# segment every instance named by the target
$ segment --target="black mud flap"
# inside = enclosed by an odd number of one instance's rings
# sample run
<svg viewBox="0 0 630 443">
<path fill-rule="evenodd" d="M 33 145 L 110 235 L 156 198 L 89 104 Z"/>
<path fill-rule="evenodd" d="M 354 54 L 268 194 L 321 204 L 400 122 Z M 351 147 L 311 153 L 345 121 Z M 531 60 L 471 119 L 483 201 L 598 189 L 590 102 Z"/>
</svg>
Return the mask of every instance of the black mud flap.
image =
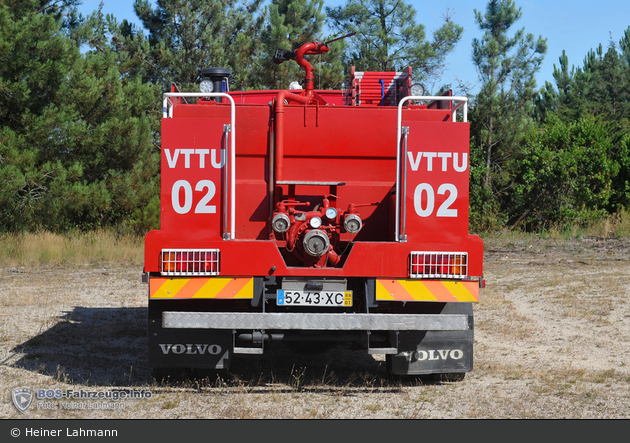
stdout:
<svg viewBox="0 0 630 443">
<path fill-rule="evenodd" d="M 391 373 L 397 375 L 413 375 L 459 373 L 471 372 L 473 365 L 473 330 L 468 331 L 454 331 L 400 332 L 399 337 L 399 353 L 394 355 L 388 355 L 388 368 Z"/>
<path fill-rule="evenodd" d="M 447 303 L 433 313 L 452 314 L 463 314 L 468 316 L 468 329 L 460 331 L 402 331 L 398 333 L 398 354 L 392 355 L 387 355 L 387 366 L 390 373 L 396 375 L 454 374 L 464 374 L 473 370 L 473 351 L 474 329 L 473 307 L 471 303 Z M 394 343 L 394 332 L 389 340 Z"/>
<path fill-rule="evenodd" d="M 232 330 L 186 329 L 168 329 L 160 327 L 159 321 L 150 322 L 148 330 L 149 354 L 149 365 L 154 368 L 163 368 L 167 367 L 176 368 L 203 368 L 221 370 L 228 370 L 233 352 L 233 343 Z"/>
</svg>

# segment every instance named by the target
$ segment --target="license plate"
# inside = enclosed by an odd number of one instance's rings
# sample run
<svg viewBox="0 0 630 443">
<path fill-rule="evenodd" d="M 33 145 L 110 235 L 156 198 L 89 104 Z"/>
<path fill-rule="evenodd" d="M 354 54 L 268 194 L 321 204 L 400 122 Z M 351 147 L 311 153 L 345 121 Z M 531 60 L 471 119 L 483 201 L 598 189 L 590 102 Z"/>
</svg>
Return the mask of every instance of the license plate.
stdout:
<svg viewBox="0 0 630 443">
<path fill-rule="evenodd" d="M 301 306 L 346 307 L 352 306 L 352 291 L 322 291 L 318 292 L 308 291 L 277 290 L 277 306 Z"/>
</svg>

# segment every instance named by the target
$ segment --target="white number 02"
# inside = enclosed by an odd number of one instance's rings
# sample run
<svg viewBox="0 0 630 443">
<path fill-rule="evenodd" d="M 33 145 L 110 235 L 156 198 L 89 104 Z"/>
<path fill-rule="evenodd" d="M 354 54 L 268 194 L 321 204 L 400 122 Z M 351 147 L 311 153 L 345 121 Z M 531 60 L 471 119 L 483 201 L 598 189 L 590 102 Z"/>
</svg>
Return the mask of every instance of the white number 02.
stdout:
<svg viewBox="0 0 630 443">
<path fill-rule="evenodd" d="M 187 180 L 178 180 L 173 184 L 171 196 L 172 200 L 172 205 L 175 212 L 179 214 L 186 214 L 191 210 L 193 203 L 193 193 L 191 185 Z M 195 187 L 195 191 L 202 191 L 207 188 L 206 193 L 196 206 L 194 212 L 197 213 L 216 213 L 216 206 L 208 204 L 214 196 L 216 192 L 216 186 L 211 180 L 200 180 Z M 182 188 L 184 192 L 183 204 L 180 199 L 180 191 Z"/>
<path fill-rule="evenodd" d="M 432 215 L 435 207 L 435 194 L 432 186 L 427 183 L 421 183 L 416 188 L 414 194 L 414 208 L 419 217 L 428 217 Z M 458 213 L 457 209 L 452 209 L 450 206 L 456 201 L 458 192 L 456 186 L 450 183 L 446 183 L 439 186 L 437 193 L 440 195 L 449 194 L 447 198 L 440 206 L 436 214 L 437 217 L 457 217 Z M 426 205 L 424 208 L 422 203 L 423 193 L 426 193 Z"/>
</svg>

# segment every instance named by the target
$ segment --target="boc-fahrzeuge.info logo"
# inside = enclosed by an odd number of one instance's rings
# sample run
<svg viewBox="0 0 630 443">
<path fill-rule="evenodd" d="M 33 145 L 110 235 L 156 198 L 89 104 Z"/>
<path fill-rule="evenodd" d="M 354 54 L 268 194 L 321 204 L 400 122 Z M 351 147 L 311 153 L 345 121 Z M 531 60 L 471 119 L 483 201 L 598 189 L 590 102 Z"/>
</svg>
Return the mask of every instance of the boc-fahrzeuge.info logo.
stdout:
<svg viewBox="0 0 630 443">
<path fill-rule="evenodd" d="M 28 409 L 32 402 L 34 397 L 34 393 L 32 389 L 25 387 L 21 387 L 13 390 L 12 393 L 12 399 L 15 406 L 19 411 L 23 413 Z"/>
</svg>

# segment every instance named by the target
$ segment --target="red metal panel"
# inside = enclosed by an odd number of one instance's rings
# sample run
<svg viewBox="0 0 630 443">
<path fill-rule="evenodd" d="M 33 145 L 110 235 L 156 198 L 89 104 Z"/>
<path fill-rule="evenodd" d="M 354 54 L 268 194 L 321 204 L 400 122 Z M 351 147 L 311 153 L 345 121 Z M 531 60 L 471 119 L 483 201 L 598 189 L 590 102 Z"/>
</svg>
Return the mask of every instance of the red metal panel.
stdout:
<svg viewBox="0 0 630 443">
<path fill-rule="evenodd" d="M 319 111 L 312 106 L 304 110 L 304 106 L 286 106 L 285 111 L 285 157 L 309 157 L 313 163 L 326 164 L 326 168 L 335 167 L 330 158 L 395 158 L 396 132 L 396 107 L 382 108 L 320 107 Z M 355 171 L 355 175 L 359 176 L 361 172 Z M 285 179 L 290 180 L 288 174 Z"/>
<path fill-rule="evenodd" d="M 222 167 L 217 167 L 224 144 L 223 125 L 229 123 L 229 105 L 200 105 L 178 105 L 174 111 L 174 119 L 163 119 L 162 148 L 162 229 L 147 234 L 145 245 L 145 270 L 158 273 L 160 250 L 166 248 L 215 248 L 221 251 L 221 276 L 269 275 L 275 266 L 274 275 L 408 278 L 410 251 L 456 251 L 469 253 L 469 276 L 482 276 L 483 245 L 478 237 L 468 235 L 468 124 L 451 123 L 449 111 L 414 107 L 405 111 L 403 125 L 410 128 L 407 162 L 408 169 L 406 243 L 393 243 L 394 224 L 396 163 L 396 108 L 371 108 L 286 105 L 284 180 L 344 182 L 330 204 L 344 210 L 352 202 L 365 223 L 358 235 L 342 268 L 288 268 L 275 241 L 268 240 L 270 150 L 272 109 L 265 105 L 236 105 L 236 241 L 222 241 L 223 206 Z M 215 183 L 215 195 L 207 203 L 216 206 L 215 213 L 195 213 L 194 209 L 208 192 L 207 188 L 195 191 L 197 183 L 205 180 Z M 327 186 L 296 187 L 296 199 L 304 198 L 316 206 L 330 190 Z M 192 198 L 188 212 L 181 213 L 187 198 L 185 186 L 180 183 L 175 206 L 172 193 L 174 185 L 178 180 L 190 183 Z M 454 188 L 458 196 L 444 208 L 446 212 L 438 216 L 437 212 L 454 193 Z M 433 208 L 428 212 L 429 191 L 433 196 Z M 457 217 L 449 216 L 455 209 Z"/>
<path fill-rule="evenodd" d="M 443 123 L 421 122 L 405 120 L 403 112 L 403 126 L 409 127 L 406 162 L 407 183 L 406 194 L 406 234 L 409 242 L 425 242 L 430 245 L 437 238 L 448 243 L 453 243 L 452 248 L 444 251 L 456 251 L 458 243 L 468 235 L 469 187 L 469 123 Z"/>
<path fill-rule="evenodd" d="M 220 262 L 221 276 L 250 276 L 255 275 L 357 277 L 407 278 L 409 269 L 409 256 L 411 251 L 426 250 L 428 245 L 433 250 L 447 250 L 454 247 L 469 253 L 469 276 L 482 276 L 483 244 L 478 236 L 467 236 L 460 239 L 456 244 L 444 242 L 439 239 L 430 243 L 360 242 L 354 243 L 343 268 L 315 268 L 287 267 L 274 241 L 255 240 L 251 241 L 242 240 L 230 241 L 186 241 L 175 239 L 171 233 L 163 231 L 152 231 L 146 236 L 145 247 L 145 271 L 155 272 L 159 271 L 159 255 L 162 248 L 185 248 L 220 249 L 221 263 Z"/>
<path fill-rule="evenodd" d="M 355 239 L 359 241 L 383 241 L 393 238 L 393 226 L 389 224 L 389 201 L 387 197 L 394 187 L 396 174 L 396 108 L 386 108 L 378 112 L 373 108 L 333 108 L 307 109 L 305 126 L 304 107 L 288 106 L 285 110 L 286 124 L 284 166 L 284 179 L 288 181 L 308 181 L 341 182 L 346 184 L 337 188 L 335 193 L 338 198 L 332 200 L 335 207 L 346 210 L 350 204 L 356 205 L 358 213 L 364 222 L 364 227 Z M 312 207 L 321 203 L 323 198 L 330 190 L 325 187 L 297 187 L 297 200 L 310 202 Z"/>
<path fill-rule="evenodd" d="M 221 238 L 222 214 L 223 209 L 222 198 L 223 169 L 225 156 L 223 125 L 229 123 L 229 117 L 214 119 L 162 119 L 161 196 L 161 229 L 170 232 L 175 236 L 184 239 L 203 239 Z"/>
<path fill-rule="evenodd" d="M 230 105 L 208 105 L 178 105 L 174 111 L 174 118 L 162 120 L 162 175 L 161 179 L 162 199 L 161 229 L 172 232 L 174 237 L 198 240 L 220 238 L 223 232 L 225 202 L 223 181 L 224 165 L 226 155 L 224 125 L 230 123 Z M 269 211 L 268 186 L 268 132 L 269 108 L 262 106 L 239 106 L 235 131 L 228 133 L 230 137 L 236 134 L 236 192 L 237 198 L 235 230 L 238 238 L 253 239 L 268 238 L 267 224 Z M 216 211 L 212 213 L 195 212 L 202 198 L 209 193 L 208 187 L 196 191 L 196 186 L 208 185 L 212 181 L 214 193 L 208 204 Z M 186 211 L 184 206 L 187 186 L 192 190 L 192 206 Z M 172 192 L 176 182 L 179 194 L 174 207 Z"/>
</svg>

